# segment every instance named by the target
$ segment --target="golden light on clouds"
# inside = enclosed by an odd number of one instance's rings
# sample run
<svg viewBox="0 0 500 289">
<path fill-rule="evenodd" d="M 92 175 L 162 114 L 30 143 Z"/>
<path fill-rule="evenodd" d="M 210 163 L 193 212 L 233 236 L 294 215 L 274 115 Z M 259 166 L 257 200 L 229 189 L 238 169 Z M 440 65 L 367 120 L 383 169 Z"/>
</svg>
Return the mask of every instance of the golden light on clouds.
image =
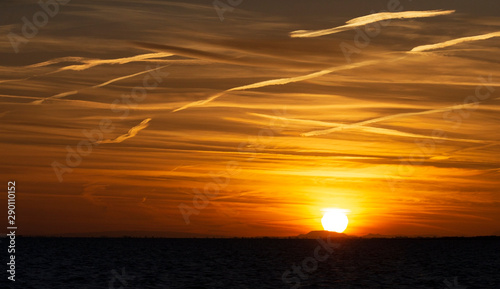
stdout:
<svg viewBox="0 0 500 289">
<path fill-rule="evenodd" d="M 153 0 L 144 5 L 88 2 L 61 7 L 60 13 L 15 51 L 8 40 L 0 44 L 1 167 L 3 175 L 18 182 L 20 211 L 26 221 L 25 234 L 140 230 L 195 233 L 232 236 L 296 235 L 322 229 L 323 208 L 349 209 L 346 234 L 439 235 L 485 235 L 500 231 L 500 198 L 498 194 L 500 166 L 499 101 L 500 15 L 487 4 L 448 4 L 400 2 L 397 11 L 387 11 L 387 1 L 374 1 L 364 7 L 350 3 L 323 2 L 324 8 L 298 1 L 293 5 L 267 1 L 242 4 L 221 21 L 211 5 Z M 8 24 L 0 25 L 2 36 L 13 31 L 22 37 L 22 4 Z M 342 223 L 338 217 L 329 222 L 337 229 Z"/>
</svg>

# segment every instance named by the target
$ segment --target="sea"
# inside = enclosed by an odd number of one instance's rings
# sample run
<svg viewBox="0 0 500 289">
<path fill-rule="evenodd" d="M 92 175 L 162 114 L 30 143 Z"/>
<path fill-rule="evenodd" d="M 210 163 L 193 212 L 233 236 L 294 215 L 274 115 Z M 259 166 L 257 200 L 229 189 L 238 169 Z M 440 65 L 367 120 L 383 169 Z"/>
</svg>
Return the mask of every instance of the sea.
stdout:
<svg viewBox="0 0 500 289">
<path fill-rule="evenodd" d="M 444 289 L 483 288 L 500 288 L 500 237 L 466 238 L 403 238 L 381 239 L 275 239 L 271 238 L 197 239 L 125 238 L 52 238 L 18 237 L 16 244 L 15 282 L 8 280 L 4 269 L 1 288 L 17 288 L 21 289 L 38 288 L 48 289 L 65 288 L 89 289 L 94 288 L 118 289 L 147 288 L 155 289 L 166 288 L 368 288 L 440 288 Z M 7 262 L 6 253 L 3 264 Z"/>
</svg>

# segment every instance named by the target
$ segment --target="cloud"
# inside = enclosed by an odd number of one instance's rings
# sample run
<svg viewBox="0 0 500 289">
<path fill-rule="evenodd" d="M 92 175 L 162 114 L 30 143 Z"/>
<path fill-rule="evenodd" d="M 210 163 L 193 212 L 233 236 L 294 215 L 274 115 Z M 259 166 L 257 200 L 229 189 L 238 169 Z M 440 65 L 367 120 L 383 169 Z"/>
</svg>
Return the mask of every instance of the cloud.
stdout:
<svg viewBox="0 0 500 289">
<path fill-rule="evenodd" d="M 316 136 L 328 134 L 339 131 L 349 129 L 358 128 L 369 124 L 381 122 L 387 120 L 404 117 L 411 116 L 431 114 L 436 113 L 448 111 L 455 109 L 461 109 L 468 105 L 460 104 L 459 105 L 455 105 L 438 109 L 427 110 L 416 112 L 402 113 L 385 116 L 351 124 L 339 126 L 334 128 L 323 130 L 318 130 L 305 133 L 301 134 L 303 136 Z"/>
<path fill-rule="evenodd" d="M 79 62 L 83 64 L 65 66 L 52 73 L 68 70 L 80 71 L 85 70 L 91 68 L 95 66 L 107 64 L 126 64 L 132 62 L 148 61 L 152 59 L 173 56 L 174 54 L 162 52 L 157 53 L 150 53 L 137 55 L 129 57 L 120 58 L 114 59 L 95 59 L 80 57 L 63 57 L 50 60 L 39 63 L 26 66 L 26 68 L 35 68 L 47 66 L 54 64 L 65 62 Z"/>
<path fill-rule="evenodd" d="M 385 135 L 404 137 L 417 138 L 428 138 L 444 140 L 461 142 L 480 143 L 486 142 L 482 140 L 466 139 L 454 138 L 442 137 L 404 132 L 397 130 L 376 127 L 366 126 L 359 126 L 355 127 L 349 127 L 364 132 Z M 333 123 L 329 122 L 312 120 L 296 119 L 282 117 L 255 113 L 248 113 L 248 114 L 260 117 L 284 121 L 288 123 L 292 123 L 311 126 L 322 126 L 338 128 L 345 125 L 338 123 Z M 305 134 L 304 134 L 304 136 L 310 136 Z"/>
<path fill-rule="evenodd" d="M 421 52 L 438 49 L 447 47 L 463 43 L 468 42 L 483 40 L 484 40 L 496 37 L 500 37 L 500 32 L 494 32 L 492 33 L 484 34 L 475 36 L 465 37 L 460 38 L 447 41 L 435 44 L 425 45 L 419 46 L 412 49 L 411 52 Z"/>
<path fill-rule="evenodd" d="M 380 60 L 372 60 L 358 63 L 334 67 L 327 69 L 300 76 L 287 78 L 282 78 L 264 81 L 242 86 L 237 87 L 229 89 L 214 95 L 204 100 L 192 102 L 174 110 L 172 112 L 180 111 L 191 107 L 200 106 L 204 105 L 220 97 L 229 92 L 245 90 L 266 87 L 266 86 L 283 85 L 291 83 L 298 82 L 315 78 L 337 71 L 347 70 L 374 64 L 381 62 Z"/>
<path fill-rule="evenodd" d="M 341 123 L 336 123 L 321 121 L 313 120 L 295 119 L 278 116 L 273 115 L 269 115 L 257 113 L 247 113 L 247 114 L 259 117 L 270 119 L 296 123 L 298 124 L 307 125 L 312 126 L 310 125 L 319 126 L 334 127 L 342 125 Z"/>
<path fill-rule="evenodd" d="M 169 65 L 164 65 L 166 66 L 158 66 L 158 67 L 147 70 L 137 73 L 120 77 L 113 79 L 108 81 L 91 87 L 92 88 L 99 88 L 115 82 L 126 79 L 134 77 L 140 75 L 144 74 L 157 70 L 161 69 L 168 66 Z"/>
<path fill-rule="evenodd" d="M 17 79 L 4 80 L 0 80 L 0 84 L 3 83 L 14 82 L 18 81 L 22 81 L 30 79 L 30 77 L 27 78 Z"/>
<path fill-rule="evenodd" d="M 195 58 L 206 61 L 221 63 L 240 65 L 247 65 L 259 67 L 280 67 L 299 68 L 324 67 L 323 63 L 315 61 L 305 61 L 302 59 L 291 59 L 283 56 L 283 51 L 281 51 L 282 55 L 271 55 L 245 50 L 240 47 L 236 47 L 233 45 L 221 47 L 226 50 L 222 53 L 219 53 L 208 51 L 184 47 L 160 44 L 143 42 L 132 42 L 136 47 L 156 51 L 163 51 L 184 57 Z M 227 51 L 228 48 L 238 49 L 238 51 Z M 242 49 L 246 53 L 242 56 L 241 54 Z M 258 47 L 264 44 L 253 44 Z"/>
<path fill-rule="evenodd" d="M 139 131 L 140 131 L 144 129 L 149 126 L 149 122 L 153 119 L 149 118 L 148 118 L 144 120 L 141 123 L 136 126 L 132 127 L 126 134 L 119 136 L 116 138 L 112 140 L 110 139 L 97 142 L 98 144 L 109 143 L 120 143 L 124 141 L 137 135 Z"/>
<path fill-rule="evenodd" d="M 33 64 L 25 66 L 27 68 L 36 68 L 43 67 L 64 62 L 82 62 L 82 63 L 88 60 L 92 60 L 92 59 L 81 57 L 76 57 L 70 56 L 68 57 L 64 57 L 56 58 L 38 63 Z"/>
<path fill-rule="evenodd" d="M 83 90 L 89 89 L 93 89 L 103 87 L 112 83 L 122 80 L 130 78 L 157 70 L 161 69 L 170 65 L 166 65 L 164 66 L 160 66 L 133 74 L 120 77 L 112 79 L 103 83 L 90 87 L 79 90 L 75 90 L 62 93 L 48 97 L 36 100 L 31 103 L 37 105 L 44 103 L 43 102 L 50 99 L 59 99 L 70 95 L 74 95 L 78 93 Z"/>
<path fill-rule="evenodd" d="M 32 102 L 32 104 L 38 105 L 43 103 L 45 100 L 52 99 L 57 99 L 62 98 L 68 96 L 77 94 L 80 91 L 76 90 L 72 90 L 74 91 L 70 91 L 62 93 L 45 98 L 39 99 Z"/>
<path fill-rule="evenodd" d="M 442 155 L 435 156 L 430 158 L 430 159 L 435 160 L 445 160 L 449 159 L 453 156 L 466 151 L 479 150 L 500 145 L 500 143 L 498 142 L 491 142 L 487 144 L 478 145 L 471 147 L 463 148 L 455 150 L 452 151 L 447 153 L 443 153 Z"/>
<path fill-rule="evenodd" d="M 133 42 L 137 47 L 142 48 L 159 51 L 166 51 L 187 57 L 211 60 L 214 61 L 230 61 L 228 62 L 234 61 L 236 65 L 241 63 L 233 56 L 229 56 L 225 54 L 220 54 L 206 51 L 183 47 L 168 45 L 157 44 L 153 43 L 139 42 Z"/>
<path fill-rule="evenodd" d="M 455 12 L 455 10 L 431 10 L 427 11 L 416 11 L 394 12 L 384 12 L 372 14 L 365 16 L 360 17 L 347 21 L 347 25 L 340 26 L 332 28 L 320 30 L 299 30 L 291 32 L 290 35 L 292 37 L 317 37 L 336 33 L 352 29 L 369 24 L 381 21 L 395 19 L 408 19 L 419 18 L 432 17 L 451 14 Z"/>
</svg>

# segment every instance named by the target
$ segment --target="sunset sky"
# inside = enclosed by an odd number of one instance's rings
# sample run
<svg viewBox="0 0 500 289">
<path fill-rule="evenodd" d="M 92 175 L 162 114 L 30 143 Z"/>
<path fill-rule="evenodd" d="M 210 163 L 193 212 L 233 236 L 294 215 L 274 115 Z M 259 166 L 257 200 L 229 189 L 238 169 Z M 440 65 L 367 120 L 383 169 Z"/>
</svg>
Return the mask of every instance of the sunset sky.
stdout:
<svg viewBox="0 0 500 289">
<path fill-rule="evenodd" d="M 71 0 L 49 7 L 50 16 L 36 1 L 13 1 L 0 3 L 0 146 L 2 182 L 16 180 L 18 234 L 41 235 L 111 231 L 181 232 L 233 236 L 289 236 L 322 229 L 321 218 L 327 208 L 345 209 L 350 222 L 345 233 L 358 236 L 370 233 L 397 235 L 500 235 L 500 3 L 496 1 L 348 1 L 230 1 L 223 12 L 210 1 L 107 1 Z M 0 199 L 6 208 L 6 193 Z"/>
</svg>

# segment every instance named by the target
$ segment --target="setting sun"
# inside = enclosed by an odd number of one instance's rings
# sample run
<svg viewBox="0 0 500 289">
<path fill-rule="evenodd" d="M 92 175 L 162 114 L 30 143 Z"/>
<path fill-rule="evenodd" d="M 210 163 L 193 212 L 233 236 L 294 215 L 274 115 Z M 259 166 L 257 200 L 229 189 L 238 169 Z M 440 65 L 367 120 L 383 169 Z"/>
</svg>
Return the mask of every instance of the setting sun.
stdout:
<svg viewBox="0 0 500 289">
<path fill-rule="evenodd" d="M 327 210 L 327 211 L 323 216 L 321 222 L 323 226 L 324 230 L 336 232 L 341 233 L 347 228 L 348 223 L 348 219 L 346 215 L 343 210 Z"/>
</svg>

